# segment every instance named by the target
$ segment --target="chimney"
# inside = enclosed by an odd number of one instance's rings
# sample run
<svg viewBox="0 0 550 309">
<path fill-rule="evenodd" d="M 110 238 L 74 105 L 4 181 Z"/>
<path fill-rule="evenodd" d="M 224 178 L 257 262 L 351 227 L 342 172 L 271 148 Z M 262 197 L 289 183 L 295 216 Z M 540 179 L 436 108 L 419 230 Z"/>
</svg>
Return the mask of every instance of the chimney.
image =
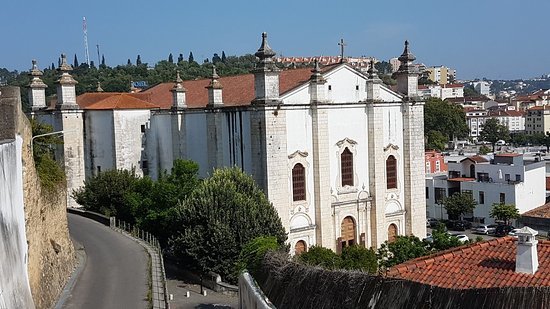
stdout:
<svg viewBox="0 0 550 309">
<path fill-rule="evenodd" d="M 516 258 L 516 272 L 519 273 L 535 274 L 538 268 L 538 263 L 537 246 L 538 242 L 535 237 L 538 233 L 538 232 L 526 226 L 516 233 L 518 237 L 517 249 Z"/>
</svg>

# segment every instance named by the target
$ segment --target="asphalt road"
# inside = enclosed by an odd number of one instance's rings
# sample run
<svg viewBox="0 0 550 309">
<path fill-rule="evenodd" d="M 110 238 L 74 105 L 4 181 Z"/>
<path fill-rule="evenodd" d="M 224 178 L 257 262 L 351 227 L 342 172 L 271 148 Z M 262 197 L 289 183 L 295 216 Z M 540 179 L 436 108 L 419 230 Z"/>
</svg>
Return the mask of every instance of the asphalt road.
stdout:
<svg viewBox="0 0 550 309">
<path fill-rule="evenodd" d="M 83 246 L 86 253 L 86 263 L 77 279 L 74 287 L 63 307 L 64 308 L 86 309 L 91 308 L 97 309 L 102 308 L 147 308 L 148 304 L 146 299 L 148 286 L 147 275 L 149 260 L 144 248 L 130 239 L 92 220 L 68 213 L 70 234 L 72 238 Z"/>
</svg>

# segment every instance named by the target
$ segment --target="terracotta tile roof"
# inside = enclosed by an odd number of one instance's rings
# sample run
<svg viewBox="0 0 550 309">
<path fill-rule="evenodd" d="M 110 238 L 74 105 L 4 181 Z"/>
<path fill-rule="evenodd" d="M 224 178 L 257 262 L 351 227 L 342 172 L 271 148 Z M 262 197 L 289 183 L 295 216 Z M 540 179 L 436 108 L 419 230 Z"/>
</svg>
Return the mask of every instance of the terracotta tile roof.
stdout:
<svg viewBox="0 0 550 309">
<path fill-rule="evenodd" d="M 460 161 L 461 162 L 465 161 L 466 160 L 470 160 L 476 163 L 484 163 L 489 162 L 489 160 L 482 156 L 478 155 L 474 155 L 466 158 Z"/>
<path fill-rule="evenodd" d="M 513 110 L 493 110 L 489 112 L 490 117 L 491 116 L 495 116 L 514 117 L 519 117 L 523 116 L 523 113 Z"/>
<path fill-rule="evenodd" d="M 235 76 L 223 77 L 218 80 L 223 87 L 223 102 L 225 106 L 244 106 L 249 105 L 254 98 L 254 74 L 244 74 Z M 208 102 L 208 93 L 206 87 L 210 84 L 210 79 L 184 81 L 183 85 L 186 89 L 186 101 L 189 108 L 196 108 L 205 107 Z M 311 68 L 299 68 L 301 69 L 283 70 L 280 75 L 280 82 L 279 87 L 281 95 L 308 81 L 311 75 Z M 143 91 L 139 94 L 145 94 L 150 95 L 150 101 L 158 105 L 163 109 L 167 109 L 171 107 L 172 103 L 172 96 L 171 89 L 175 83 L 162 83 Z M 336 65 L 323 67 L 322 71 L 327 72 L 340 64 Z"/>
<path fill-rule="evenodd" d="M 399 278 L 427 284 L 445 288 L 462 289 L 501 287 L 517 287 L 550 286 L 550 241 L 540 240 L 537 247 L 539 264 L 538 270 L 534 275 L 515 273 L 515 263 L 517 246 L 515 237 L 508 236 L 474 244 L 459 247 L 440 252 L 432 255 L 415 259 L 393 267 L 387 272 L 387 277 Z"/>
<path fill-rule="evenodd" d="M 533 209 L 529 211 L 522 214 L 522 216 L 532 217 L 545 218 L 549 218 L 550 220 L 550 203 L 547 203 L 539 207 Z M 550 177 L 546 177 L 546 184 L 548 190 L 549 181 Z"/>
<path fill-rule="evenodd" d="M 77 97 L 77 102 L 81 108 L 89 110 L 98 110 L 121 109 L 154 109 L 159 108 L 159 105 L 153 104 L 145 100 L 147 96 L 137 94 L 119 93 L 88 93 Z"/>
<path fill-rule="evenodd" d="M 522 154 L 516 153 L 498 153 L 500 154 L 495 154 L 495 156 L 502 157 L 515 157 L 522 156 Z"/>
</svg>

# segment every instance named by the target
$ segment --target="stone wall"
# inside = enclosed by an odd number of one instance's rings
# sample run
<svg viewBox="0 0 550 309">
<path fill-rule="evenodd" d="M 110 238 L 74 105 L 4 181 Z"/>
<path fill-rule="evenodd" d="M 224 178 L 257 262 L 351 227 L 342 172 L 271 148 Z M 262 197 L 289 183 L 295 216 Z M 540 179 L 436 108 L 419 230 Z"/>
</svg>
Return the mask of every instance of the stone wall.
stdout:
<svg viewBox="0 0 550 309">
<path fill-rule="evenodd" d="M 69 236 L 66 211 L 67 201 L 67 191 L 64 185 L 54 192 L 42 191 L 34 163 L 31 146 L 32 132 L 30 124 L 25 115 L 21 112 L 20 91 L 18 87 L 5 87 L 0 89 L 2 95 L 0 105 L 5 101 L 17 100 L 18 104 L 13 105 L 16 109 L 16 134 L 22 137 L 23 141 L 22 154 L 24 203 L 26 234 L 28 249 L 28 274 L 32 294 L 36 308 L 51 308 L 56 301 L 75 265 L 75 255 L 74 248 Z"/>
</svg>

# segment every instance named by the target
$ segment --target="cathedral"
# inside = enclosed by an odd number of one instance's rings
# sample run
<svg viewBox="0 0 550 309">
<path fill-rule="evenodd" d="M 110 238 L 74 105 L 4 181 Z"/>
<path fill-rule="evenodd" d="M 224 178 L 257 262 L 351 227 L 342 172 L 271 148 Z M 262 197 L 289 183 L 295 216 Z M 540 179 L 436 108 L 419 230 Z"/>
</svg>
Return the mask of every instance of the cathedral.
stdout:
<svg viewBox="0 0 550 309">
<path fill-rule="evenodd" d="M 214 67 L 210 79 L 182 81 L 178 74 L 175 82 L 156 85 L 137 93 L 109 93 L 100 91 L 76 96 L 74 79 L 65 56 L 61 61 L 56 102 L 46 102 L 42 73 L 33 62 L 29 95 L 33 117 L 52 125 L 56 131 L 63 131 L 64 144 L 59 152 L 66 170 L 69 190 L 80 187 L 86 178 L 109 169 L 136 169 L 137 173 L 155 178 L 163 171 L 170 170 L 175 159 L 183 158 L 199 163 L 201 176 L 206 176 L 216 167 L 237 166 L 254 178 L 276 208 L 288 235 L 288 240 L 293 252 L 300 253 L 317 244 L 339 252 L 343 247 L 357 244 L 375 248 L 399 235 L 426 236 L 426 225 L 423 112 L 423 103 L 417 94 L 418 74 L 413 64 L 414 58 L 407 41 L 396 73 L 397 87 L 393 90 L 382 83 L 372 61 L 366 76 L 344 62 L 321 67 L 281 70 L 274 63 L 275 52 L 268 46 L 267 34 L 263 33 L 260 47 L 255 54 L 258 59 L 255 69 L 249 74 L 219 78 Z M 70 197 L 68 206 L 79 207 Z"/>
</svg>

